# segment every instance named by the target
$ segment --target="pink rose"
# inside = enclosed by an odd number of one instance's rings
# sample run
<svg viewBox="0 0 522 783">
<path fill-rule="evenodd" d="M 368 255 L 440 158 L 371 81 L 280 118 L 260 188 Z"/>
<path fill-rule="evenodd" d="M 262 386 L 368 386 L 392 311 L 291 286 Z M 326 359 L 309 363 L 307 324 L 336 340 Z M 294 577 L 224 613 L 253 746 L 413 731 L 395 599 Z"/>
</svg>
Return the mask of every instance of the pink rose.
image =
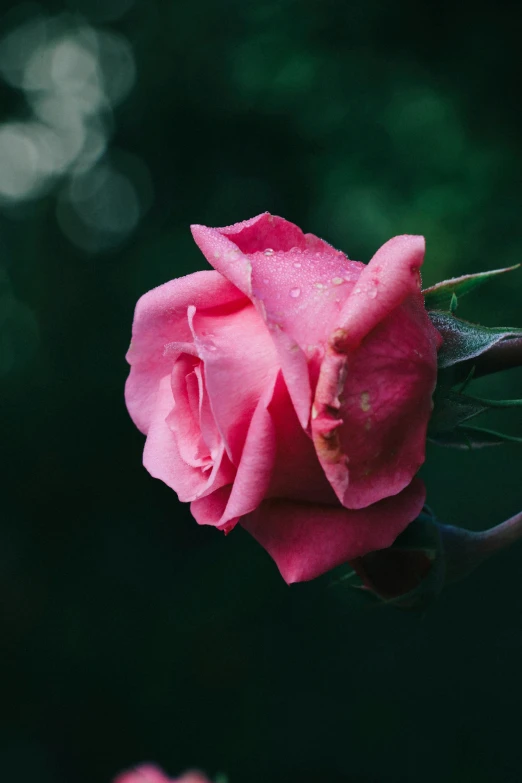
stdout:
<svg viewBox="0 0 522 783">
<path fill-rule="evenodd" d="M 346 561 L 389 546 L 421 510 L 425 497 L 424 485 L 415 475 L 424 460 L 426 434 L 436 377 L 436 352 L 440 339 L 424 308 L 419 271 L 424 257 L 424 238 L 404 235 L 388 241 L 366 265 L 351 260 L 319 238 L 278 217 L 267 213 L 223 229 L 192 226 L 193 238 L 216 271 L 202 271 L 172 281 L 144 295 L 137 304 L 128 359 L 132 369 L 126 386 L 126 402 L 133 420 L 145 435 L 144 466 L 176 491 L 181 501 L 189 501 L 196 521 L 229 531 L 239 522 L 271 553 L 287 583 L 311 579 Z"/>
<path fill-rule="evenodd" d="M 180 777 L 175 779 L 168 778 L 158 767 L 146 764 L 123 773 L 116 778 L 112 783 L 211 783 L 203 774 L 196 771 L 188 771 Z"/>
</svg>

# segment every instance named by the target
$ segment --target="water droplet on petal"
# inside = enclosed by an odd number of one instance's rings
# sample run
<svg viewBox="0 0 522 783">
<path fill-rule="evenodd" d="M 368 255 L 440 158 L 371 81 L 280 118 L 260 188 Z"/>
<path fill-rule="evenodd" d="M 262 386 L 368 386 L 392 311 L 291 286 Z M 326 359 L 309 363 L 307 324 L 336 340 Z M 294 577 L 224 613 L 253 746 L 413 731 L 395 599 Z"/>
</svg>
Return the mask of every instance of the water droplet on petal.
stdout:
<svg viewBox="0 0 522 783">
<path fill-rule="evenodd" d="M 290 290 L 290 295 L 292 298 L 296 298 L 300 296 L 301 291 L 300 288 L 296 287 Z"/>
<path fill-rule="evenodd" d="M 299 262 L 294 262 L 293 265 L 296 268 L 301 268 L 302 264 Z"/>
<path fill-rule="evenodd" d="M 270 256 L 274 254 L 274 250 L 271 248 L 266 248 L 264 251 L 264 255 L 266 256 Z"/>
<path fill-rule="evenodd" d="M 343 278 L 339 277 L 333 277 L 331 280 L 332 284 L 337 285 L 335 286 L 343 284 L 344 281 Z"/>
</svg>

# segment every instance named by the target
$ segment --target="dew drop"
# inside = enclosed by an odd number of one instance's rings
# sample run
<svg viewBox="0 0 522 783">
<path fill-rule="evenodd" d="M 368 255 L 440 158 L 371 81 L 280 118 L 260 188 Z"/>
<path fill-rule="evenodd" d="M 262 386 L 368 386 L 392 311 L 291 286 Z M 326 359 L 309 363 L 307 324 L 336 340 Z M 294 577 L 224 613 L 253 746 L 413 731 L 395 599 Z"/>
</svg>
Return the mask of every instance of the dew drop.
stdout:
<svg viewBox="0 0 522 783">
<path fill-rule="evenodd" d="M 274 250 L 271 248 L 266 248 L 264 251 L 264 255 L 266 256 L 270 256 L 274 254 Z"/>
<path fill-rule="evenodd" d="M 293 266 L 296 268 L 301 268 L 302 264 L 301 263 L 296 261 L 296 262 L 293 263 Z"/>
<path fill-rule="evenodd" d="M 331 280 L 332 284 L 336 285 L 337 286 L 343 284 L 344 281 L 343 278 L 339 277 L 333 277 Z"/>
<path fill-rule="evenodd" d="M 290 290 L 290 296 L 293 298 L 297 298 L 299 297 L 301 292 L 300 288 L 296 287 Z"/>
</svg>

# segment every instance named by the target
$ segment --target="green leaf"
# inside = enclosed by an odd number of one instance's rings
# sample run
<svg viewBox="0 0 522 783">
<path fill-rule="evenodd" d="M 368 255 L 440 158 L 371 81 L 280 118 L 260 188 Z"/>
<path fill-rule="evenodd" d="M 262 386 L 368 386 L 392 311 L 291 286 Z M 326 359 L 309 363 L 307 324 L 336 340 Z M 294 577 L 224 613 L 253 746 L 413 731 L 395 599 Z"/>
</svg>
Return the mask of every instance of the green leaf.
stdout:
<svg viewBox="0 0 522 783">
<path fill-rule="evenodd" d="M 473 418 L 490 409 L 491 406 L 485 402 L 479 401 L 455 391 L 449 391 L 442 395 L 435 395 L 434 400 L 434 409 L 429 424 L 429 437 L 435 437 L 443 433 L 450 432 L 463 423 Z"/>
<path fill-rule="evenodd" d="M 501 327 L 491 328 L 471 323 L 457 318 L 450 313 L 438 311 L 433 311 L 428 314 L 433 324 L 443 337 L 443 343 L 438 354 L 438 366 L 439 370 L 473 358 L 480 355 L 496 344 L 508 338 L 522 336 L 522 329 Z"/>
<path fill-rule="evenodd" d="M 491 430 L 483 428 L 467 426 L 461 426 L 452 431 L 444 432 L 433 436 L 429 435 L 429 440 L 437 445 L 458 449 L 467 450 L 473 450 L 490 446 L 496 446 L 511 442 L 522 444 L 522 438 L 508 435 Z"/>
<path fill-rule="evenodd" d="M 425 299 L 425 305 L 428 310 L 440 310 L 453 312 L 457 305 L 457 297 L 462 297 L 487 281 L 494 276 L 518 269 L 520 264 L 511 267 L 463 276 L 443 281 L 423 291 Z"/>
</svg>

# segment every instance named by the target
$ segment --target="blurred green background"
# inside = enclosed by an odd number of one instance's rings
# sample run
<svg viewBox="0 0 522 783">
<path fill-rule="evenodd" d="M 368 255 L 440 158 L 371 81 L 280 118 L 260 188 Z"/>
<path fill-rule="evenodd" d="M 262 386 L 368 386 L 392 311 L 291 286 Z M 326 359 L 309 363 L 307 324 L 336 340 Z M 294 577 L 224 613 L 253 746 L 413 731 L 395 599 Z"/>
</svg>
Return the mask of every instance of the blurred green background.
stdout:
<svg viewBox="0 0 522 783">
<path fill-rule="evenodd" d="M 395 233 L 422 233 L 427 237 L 426 285 L 452 275 L 510 265 L 522 259 L 521 199 L 520 4 L 437 3 L 319 0 L 221 3 L 168 0 L 59 0 L 6 8 L 0 24 L 0 323 L 1 423 L 5 448 L 0 536 L 1 671 L 0 779 L 15 783 L 104 783 L 133 763 L 153 759 L 173 774 L 189 766 L 227 773 L 231 783 L 364 783 L 521 781 L 522 548 L 515 548 L 450 590 L 424 618 L 391 610 L 360 611 L 336 604 L 321 583 L 286 587 L 268 555 L 240 528 L 227 537 L 196 525 L 174 494 L 140 467 L 143 438 L 131 423 L 122 400 L 134 302 L 152 286 L 206 266 L 189 233 L 190 222 L 224 226 L 266 210 L 282 215 L 364 262 Z M 482 529 L 516 512 L 522 504 L 520 446 L 507 446 L 470 454 L 430 449 L 424 472 L 431 505 L 443 521 Z M 522 272 L 495 281 L 464 303 L 460 315 L 492 325 L 522 325 Z M 476 387 L 504 397 L 520 396 L 522 374 L 517 370 Z M 522 416 L 502 414 L 504 428 L 522 435 Z"/>
</svg>

